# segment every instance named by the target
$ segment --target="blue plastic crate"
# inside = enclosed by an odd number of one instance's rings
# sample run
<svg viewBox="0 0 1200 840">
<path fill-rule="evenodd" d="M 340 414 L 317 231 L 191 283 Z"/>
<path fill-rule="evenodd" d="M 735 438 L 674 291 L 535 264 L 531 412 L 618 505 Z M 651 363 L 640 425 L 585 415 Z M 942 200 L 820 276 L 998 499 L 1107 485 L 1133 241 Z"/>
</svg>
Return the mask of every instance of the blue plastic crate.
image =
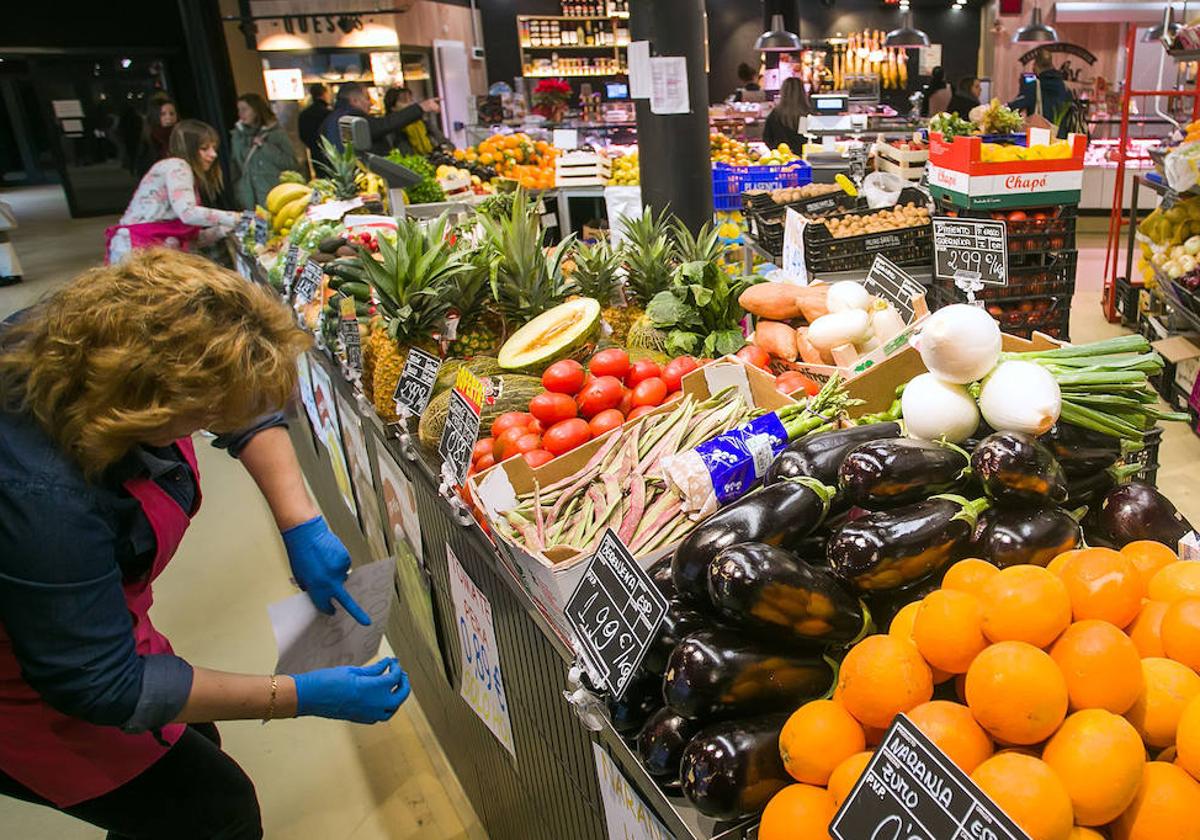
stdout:
<svg viewBox="0 0 1200 840">
<path fill-rule="evenodd" d="M 795 161 L 787 164 L 767 166 L 735 166 L 719 163 L 715 164 L 712 171 L 714 203 L 715 211 L 733 211 L 741 209 L 741 193 L 750 190 L 770 190 L 785 187 L 797 187 L 812 183 L 812 167 L 804 161 Z"/>
</svg>

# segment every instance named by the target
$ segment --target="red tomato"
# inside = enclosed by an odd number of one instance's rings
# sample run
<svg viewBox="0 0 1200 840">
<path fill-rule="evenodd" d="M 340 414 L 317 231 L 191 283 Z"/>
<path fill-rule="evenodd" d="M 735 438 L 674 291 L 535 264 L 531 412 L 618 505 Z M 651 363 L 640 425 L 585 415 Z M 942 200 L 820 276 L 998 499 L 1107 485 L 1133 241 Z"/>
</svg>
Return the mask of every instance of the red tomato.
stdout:
<svg viewBox="0 0 1200 840">
<path fill-rule="evenodd" d="M 618 409 L 622 414 L 627 416 L 633 410 L 632 399 L 632 390 L 626 388 L 621 401 L 618 406 Z"/>
<path fill-rule="evenodd" d="M 627 421 L 635 420 L 655 410 L 656 406 L 639 406 L 631 411 L 627 418 Z"/>
<path fill-rule="evenodd" d="M 652 377 L 639 382 L 633 390 L 632 404 L 635 408 L 645 406 L 659 406 L 667 396 L 668 388 L 664 380 L 660 377 Z"/>
<path fill-rule="evenodd" d="M 536 450 L 542 448 L 542 437 L 534 433 L 527 433 L 519 438 L 514 445 L 513 452 L 523 454 L 527 452 Z"/>
<path fill-rule="evenodd" d="M 788 394 L 803 390 L 807 395 L 817 394 L 821 387 L 814 381 L 798 371 L 787 371 L 776 378 L 776 388 L 783 393 Z"/>
<path fill-rule="evenodd" d="M 579 413 L 585 418 L 590 419 L 600 412 L 612 408 L 616 408 L 620 403 L 624 394 L 624 389 L 619 379 L 606 375 L 598 378 L 583 388 L 577 398 Z"/>
<path fill-rule="evenodd" d="M 597 437 L 606 432 L 621 425 L 625 422 L 625 415 L 618 409 L 608 409 L 599 413 L 592 418 L 589 423 L 589 427 L 592 437 Z"/>
<path fill-rule="evenodd" d="M 795 372 L 799 382 L 799 388 L 802 388 L 808 396 L 816 395 L 821 389 L 820 383 L 801 373 Z"/>
<path fill-rule="evenodd" d="M 477 461 L 484 456 L 492 454 L 494 439 L 490 437 L 486 437 L 476 442 L 473 448 L 472 455 L 472 461 Z"/>
<path fill-rule="evenodd" d="M 529 405 L 529 409 L 534 418 L 547 428 L 562 420 L 568 419 L 577 416 L 577 407 L 574 399 L 570 395 L 563 393 L 545 392 L 532 398 Z"/>
<path fill-rule="evenodd" d="M 598 377 L 609 376 L 620 378 L 624 377 L 630 366 L 629 354 L 625 350 L 618 348 L 610 348 L 596 353 L 587 364 L 591 373 Z"/>
<path fill-rule="evenodd" d="M 695 359 L 689 356 L 683 356 L 672 360 L 665 366 L 662 376 L 670 392 L 677 391 L 681 388 L 681 378 L 691 371 L 697 369 L 698 365 Z"/>
<path fill-rule="evenodd" d="M 554 458 L 553 454 L 543 449 L 538 449 L 523 453 L 521 455 L 530 467 L 536 468 L 546 463 Z"/>
<path fill-rule="evenodd" d="M 501 461 L 515 454 L 515 443 L 529 432 L 525 426 L 512 426 L 501 433 L 493 447 L 493 455 L 497 461 Z"/>
<path fill-rule="evenodd" d="M 555 455 L 559 455 L 587 442 L 591 437 L 588 423 L 581 419 L 575 418 L 562 421 L 549 428 L 543 437 L 543 443 L 545 450 Z"/>
<path fill-rule="evenodd" d="M 584 384 L 585 371 L 583 367 L 578 361 L 571 359 L 556 362 L 548 367 L 542 375 L 542 383 L 545 389 L 551 392 L 572 395 L 577 394 Z"/>
<path fill-rule="evenodd" d="M 502 433 L 509 428 L 518 427 L 523 428 L 528 425 L 532 417 L 528 413 L 520 412 L 507 412 L 498 416 L 493 423 L 491 429 L 492 437 L 499 438 Z"/>
<path fill-rule="evenodd" d="M 475 463 L 474 468 L 478 471 L 486 470 L 495 464 L 495 458 L 490 452 L 482 457 Z"/>
<path fill-rule="evenodd" d="M 1007 215 L 1007 220 L 1011 222 L 1020 221 L 1026 221 L 1028 217 L 1024 211 L 1020 210 L 1009 211 Z"/>
<path fill-rule="evenodd" d="M 544 433 L 545 425 L 537 419 L 532 418 L 526 428 L 530 432 L 540 435 Z"/>
<path fill-rule="evenodd" d="M 761 348 L 755 345 L 746 345 L 738 351 L 735 355 L 748 364 L 765 370 L 768 366 L 770 358 L 768 353 Z"/>
<path fill-rule="evenodd" d="M 652 360 L 648 359 L 640 359 L 633 363 L 625 377 L 625 383 L 628 387 L 633 388 L 641 382 L 649 378 L 662 376 L 662 370 L 659 365 Z"/>
</svg>

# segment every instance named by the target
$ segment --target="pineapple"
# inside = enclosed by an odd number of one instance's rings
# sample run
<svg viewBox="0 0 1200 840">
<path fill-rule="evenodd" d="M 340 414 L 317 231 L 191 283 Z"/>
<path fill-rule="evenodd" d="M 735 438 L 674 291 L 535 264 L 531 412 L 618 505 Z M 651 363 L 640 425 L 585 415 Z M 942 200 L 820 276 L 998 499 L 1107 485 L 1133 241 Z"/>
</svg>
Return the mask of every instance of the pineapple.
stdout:
<svg viewBox="0 0 1200 840">
<path fill-rule="evenodd" d="M 345 142 L 342 152 L 338 150 L 335 145 L 326 138 L 321 136 L 320 141 L 324 159 L 315 161 L 315 165 L 333 186 L 333 197 L 339 200 L 352 199 L 358 195 L 359 166 L 353 145 Z"/>
<path fill-rule="evenodd" d="M 627 273 L 626 294 L 628 309 L 626 316 L 628 343 L 629 349 L 642 349 L 662 352 L 665 346 L 665 336 L 651 324 L 645 315 L 645 308 L 656 294 L 668 288 L 675 260 L 676 251 L 671 234 L 669 216 L 665 209 L 656 216 L 647 207 L 639 219 L 623 219 L 625 239 L 622 254 Z"/>
<path fill-rule="evenodd" d="M 672 228 L 677 259 L 681 263 L 696 262 L 716 263 L 720 258 L 724 249 L 719 237 L 717 229 L 710 223 L 705 223 L 700 229 L 697 235 L 693 236 L 685 224 L 679 219 L 675 217 Z"/>
<path fill-rule="evenodd" d="M 601 241 L 594 245 L 579 244 L 574 252 L 572 277 L 580 295 L 597 299 L 602 305 L 602 317 L 612 331 L 612 340 L 618 343 L 624 343 L 631 323 L 629 308 L 625 305 L 621 292 L 621 281 L 617 272 L 621 264 L 621 254 L 613 250 L 607 242 Z"/>
<path fill-rule="evenodd" d="M 501 331 L 498 317 L 491 306 L 488 282 L 488 269 L 484 266 L 460 274 L 454 296 L 455 304 L 460 313 L 456 340 L 453 345 L 453 354 L 464 359 L 480 355 L 494 355 L 501 343 Z"/>
<path fill-rule="evenodd" d="M 381 316 L 368 339 L 372 361 L 372 402 L 381 418 L 389 422 L 398 419 L 392 398 L 404 364 L 404 349 L 414 346 L 441 356 L 438 340 L 451 306 L 460 275 L 470 270 L 469 264 L 444 238 L 446 223 L 444 219 L 425 230 L 417 221 L 399 220 L 395 244 L 386 236 L 379 236 L 379 261 L 360 248 L 360 258 L 366 270 L 367 279 L 378 299 Z"/>
</svg>

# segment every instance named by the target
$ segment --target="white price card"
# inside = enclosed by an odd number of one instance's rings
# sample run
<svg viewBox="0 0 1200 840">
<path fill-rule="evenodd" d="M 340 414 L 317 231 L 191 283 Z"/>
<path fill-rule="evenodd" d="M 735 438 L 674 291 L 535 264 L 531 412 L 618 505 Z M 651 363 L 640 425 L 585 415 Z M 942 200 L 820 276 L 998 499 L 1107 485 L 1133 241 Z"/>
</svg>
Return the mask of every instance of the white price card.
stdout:
<svg viewBox="0 0 1200 840">
<path fill-rule="evenodd" d="M 594 755 L 605 815 L 609 840 L 671 840 L 671 835 L 625 778 L 603 747 L 593 742 Z"/>
<path fill-rule="evenodd" d="M 650 101 L 651 113 L 662 115 L 689 113 L 691 109 L 688 85 L 687 58 L 683 56 L 658 56 L 649 59 L 651 80 Z"/>
<path fill-rule="evenodd" d="M 454 604 L 462 664 L 461 695 L 515 759 L 515 749 L 497 642 L 490 603 L 463 568 L 450 547 L 446 545 L 447 561 L 452 600 Z"/>
<path fill-rule="evenodd" d="M 806 260 L 805 234 L 808 224 L 808 220 L 790 207 L 786 210 L 783 250 L 781 262 L 781 268 L 790 275 L 793 281 L 802 285 L 807 285 L 809 281 Z"/>
</svg>

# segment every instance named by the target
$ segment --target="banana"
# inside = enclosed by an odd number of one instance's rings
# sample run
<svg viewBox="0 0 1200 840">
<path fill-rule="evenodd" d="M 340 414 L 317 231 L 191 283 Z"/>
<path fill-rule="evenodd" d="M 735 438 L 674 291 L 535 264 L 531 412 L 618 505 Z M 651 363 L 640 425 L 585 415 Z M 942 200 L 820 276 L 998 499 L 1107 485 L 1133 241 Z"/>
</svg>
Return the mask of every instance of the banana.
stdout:
<svg viewBox="0 0 1200 840">
<path fill-rule="evenodd" d="M 311 192 L 306 189 L 305 194 L 282 206 L 272 219 L 273 226 L 278 230 L 291 225 L 306 209 L 311 199 Z"/>
<path fill-rule="evenodd" d="M 306 185 L 288 182 L 279 184 L 268 193 L 266 203 L 266 209 L 273 214 L 278 214 L 283 207 L 302 197 L 310 195 L 311 191 Z"/>
</svg>

